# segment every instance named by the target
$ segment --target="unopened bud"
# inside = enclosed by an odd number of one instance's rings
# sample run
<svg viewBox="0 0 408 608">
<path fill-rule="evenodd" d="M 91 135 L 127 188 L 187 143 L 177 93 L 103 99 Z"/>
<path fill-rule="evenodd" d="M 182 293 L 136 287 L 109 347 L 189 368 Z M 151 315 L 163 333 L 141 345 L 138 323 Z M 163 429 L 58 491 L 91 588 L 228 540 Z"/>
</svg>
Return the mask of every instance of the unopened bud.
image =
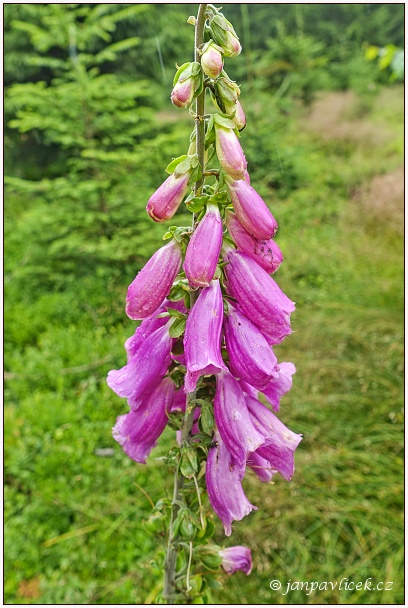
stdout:
<svg viewBox="0 0 408 608">
<path fill-rule="evenodd" d="M 188 107 L 199 93 L 202 87 L 202 74 L 200 65 L 197 61 L 191 63 L 187 63 L 179 68 L 174 79 L 174 86 L 171 95 L 171 102 L 178 107 L 183 108 Z"/>
<path fill-rule="evenodd" d="M 222 49 L 218 46 L 211 40 L 204 46 L 201 58 L 201 65 L 204 72 L 207 76 L 213 79 L 217 78 L 220 74 L 222 72 L 223 66 Z"/>
<path fill-rule="evenodd" d="M 216 44 L 220 46 L 223 50 L 223 55 L 230 57 L 234 57 L 240 54 L 241 50 L 241 45 L 232 25 L 221 13 L 217 12 L 210 20 L 209 25 L 211 35 Z"/>
</svg>

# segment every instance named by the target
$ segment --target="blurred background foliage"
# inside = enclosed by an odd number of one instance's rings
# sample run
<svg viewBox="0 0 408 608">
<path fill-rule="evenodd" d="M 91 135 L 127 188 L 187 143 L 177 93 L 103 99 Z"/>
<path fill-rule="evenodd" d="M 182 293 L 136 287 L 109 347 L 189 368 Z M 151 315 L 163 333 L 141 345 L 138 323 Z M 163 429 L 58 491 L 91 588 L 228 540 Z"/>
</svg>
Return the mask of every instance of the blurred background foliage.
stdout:
<svg viewBox="0 0 408 608">
<path fill-rule="evenodd" d="M 150 221 L 144 209 L 148 198 L 166 177 L 164 169 L 171 158 L 184 153 L 193 124 L 188 114 L 172 107 L 169 99 L 175 65 L 192 59 L 193 31 L 186 18 L 197 11 L 197 4 L 6 4 L 4 8 L 5 138 L 5 505 L 6 603 L 152 603 L 161 577 L 156 565 L 161 545 L 152 533 L 151 507 L 139 486 L 155 500 L 172 489 L 162 464 L 153 458 L 145 468 L 128 460 L 111 438 L 111 426 L 126 407 L 105 385 L 106 371 L 124 364 L 123 342 L 135 329 L 122 310 L 127 286 L 159 245 L 165 228 Z M 254 549 L 254 573 L 248 578 L 238 573 L 213 592 L 213 603 L 403 603 L 402 555 L 402 257 L 404 4 L 230 4 L 223 9 L 239 35 L 244 49 L 238 60 L 225 62 L 227 71 L 242 87 L 242 100 L 249 122 L 241 137 L 253 184 L 273 210 L 281 226 L 277 239 L 287 259 L 276 280 L 297 304 L 293 336 L 278 349 L 280 358 L 295 361 L 298 371 L 293 390 L 283 404 L 281 420 L 303 435 L 293 482 L 261 486 L 249 476 L 246 493 L 260 510 L 236 526 L 228 545 L 246 543 Z M 335 581 L 345 577 L 355 580 L 393 581 L 393 591 L 363 592 L 319 591 L 307 597 L 302 590 L 283 596 L 269 589 L 269 580 Z M 155 452 L 158 458 L 173 439 L 169 432 Z"/>
</svg>

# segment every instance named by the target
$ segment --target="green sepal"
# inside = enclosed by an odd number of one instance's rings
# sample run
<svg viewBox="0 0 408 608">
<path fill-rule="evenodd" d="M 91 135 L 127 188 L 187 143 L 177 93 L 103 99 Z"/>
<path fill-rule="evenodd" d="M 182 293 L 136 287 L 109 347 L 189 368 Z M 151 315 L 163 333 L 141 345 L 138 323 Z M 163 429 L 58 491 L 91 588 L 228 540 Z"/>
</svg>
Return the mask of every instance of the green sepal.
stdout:
<svg viewBox="0 0 408 608">
<path fill-rule="evenodd" d="M 214 113 L 216 114 L 213 114 L 214 119 L 214 123 L 224 128 L 232 129 L 236 130 L 236 125 L 230 119 L 225 117 L 224 115 L 219 113 Z"/>
<path fill-rule="evenodd" d="M 189 295 L 190 289 L 187 280 L 180 280 L 173 284 L 168 298 L 173 301 L 179 301 L 186 296 L 186 291 Z"/>
<path fill-rule="evenodd" d="M 174 173 L 175 176 L 178 177 L 190 171 L 191 169 L 191 157 L 189 156 L 185 156 L 187 157 L 180 161 L 175 168 Z"/>
<path fill-rule="evenodd" d="M 205 144 L 207 148 L 212 143 L 215 141 L 214 118 L 214 115 L 212 114 L 208 122 L 207 129 L 205 137 Z"/>
<path fill-rule="evenodd" d="M 203 196 L 196 197 L 194 196 L 190 199 L 186 201 L 186 206 L 189 211 L 193 213 L 197 213 L 201 211 L 204 206 L 205 205 L 209 202 L 210 196 L 208 195 L 201 195 Z"/>
<path fill-rule="evenodd" d="M 193 477 L 197 473 L 198 469 L 198 464 L 197 453 L 192 447 L 188 446 L 181 449 L 181 455 L 180 470 L 183 476 L 189 479 Z"/>
<path fill-rule="evenodd" d="M 226 109 L 222 98 L 219 93 L 217 89 L 214 89 L 214 93 L 211 89 L 210 91 L 210 95 L 213 103 L 217 109 L 218 109 L 223 113 L 225 113 Z"/>
<path fill-rule="evenodd" d="M 183 318 L 179 318 L 175 320 L 172 324 L 169 329 L 169 334 L 171 338 L 178 338 L 184 333 L 186 324 L 186 319 L 183 315 Z"/>
<path fill-rule="evenodd" d="M 209 201 L 207 202 L 219 205 L 228 205 L 230 204 L 230 200 L 229 195 L 226 191 L 222 191 L 216 193 L 211 196 Z"/>
<path fill-rule="evenodd" d="M 205 402 L 205 403 L 201 408 L 201 412 L 199 420 L 199 425 L 202 431 L 208 435 L 212 434 L 214 426 L 214 418 L 212 410 L 212 407 L 210 403 Z"/>
<path fill-rule="evenodd" d="M 200 164 L 197 164 L 191 171 L 191 172 L 189 180 L 189 184 L 195 183 L 200 180 L 201 176 L 202 176 L 202 172 Z"/>
<path fill-rule="evenodd" d="M 192 62 L 191 65 L 191 73 L 193 76 L 197 76 L 201 71 L 201 64 L 198 62 Z"/>
<path fill-rule="evenodd" d="M 222 560 L 221 556 L 215 553 L 204 553 L 200 555 L 200 560 L 204 566 L 204 567 L 208 569 L 208 570 L 215 571 L 221 566 Z"/>
<path fill-rule="evenodd" d="M 167 312 L 169 316 L 179 318 L 185 318 L 185 314 L 175 309 L 167 307 Z M 160 316 L 161 315 L 156 316 L 159 318 Z"/>
<path fill-rule="evenodd" d="M 177 389 L 179 389 L 184 386 L 184 382 L 185 376 L 180 370 L 181 369 L 175 369 L 170 375 L 175 384 Z"/>
<path fill-rule="evenodd" d="M 177 83 L 179 79 L 181 74 L 190 66 L 190 62 L 186 62 L 181 66 L 177 70 L 173 80 L 173 86 Z M 183 81 L 191 75 L 191 70 L 187 77 L 182 80 Z"/>
<path fill-rule="evenodd" d="M 181 156 L 176 158 L 171 161 L 168 165 L 165 170 L 167 173 L 172 174 L 178 165 L 183 161 L 188 158 L 188 155 L 183 155 Z"/>
</svg>

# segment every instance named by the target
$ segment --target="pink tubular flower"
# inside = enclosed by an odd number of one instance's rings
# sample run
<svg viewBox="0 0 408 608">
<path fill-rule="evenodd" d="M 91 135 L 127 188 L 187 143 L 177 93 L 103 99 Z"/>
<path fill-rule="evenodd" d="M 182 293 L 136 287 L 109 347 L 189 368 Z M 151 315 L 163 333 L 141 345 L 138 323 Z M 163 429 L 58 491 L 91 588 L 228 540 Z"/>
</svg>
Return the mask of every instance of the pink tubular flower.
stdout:
<svg viewBox="0 0 408 608">
<path fill-rule="evenodd" d="M 265 406 L 257 400 L 247 395 L 246 394 L 245 399 L 253 423 L 255 427 L 264 437 L 264 443 L 256 450 L 257 454 L 269 462 L 272 469 L 276 469 L 287 481 L 291 480 L 295 469 L 294 464 L 294 453 L 296 448 L 302 439 L 302 436 L 291 431 Z"/>
<path fill-rule="evenodd" d="M 163 222 L 173 217 L 183 200 L 188 190 L 189 172 L 177 177 L 173 174 L 169 176 L 150 198 L 146 207 L 147 212 L 152 219 L 157 222 Z"/>
<path fill-rule="evenodd" d="M 265 336 L 270 344 L 280 343 L 285 337 L 291 333 L 290 322 L 290 315 L 295 309 L 295 305 L 281 290 L 273 279 L 251 258 L 247 255 L 237 251 L 226 245 L 224 251 L 224 259 L 229 263 L 223 268 L 227 279 L 227 293 L 237 300 L 240 309 L 261 331 Z"/>
<path fill-rule="evenodd" d="M 146 464 L 146 460 L 151 451 L 156 444 L 158 438 L 162 433 L 167 423 L 168 418 L 167 413 L 169 411 L 173 396 L 175 387 L 173 381 L 169 378 L 165 378 L 160 383 L 153 391 L 146 394 L 142 400 L 140 407 L 136 411 L 132 410 L 130 413 L 118 417 L 115 427 L 113 429 L 113 436 L 117 442 L 121 445 L 126 454 L 135 461 Z"/>
<path fill-rule="evenodd" d="M 295 373 L 296 369 L 293 363 L 289 362 L 282 362 L 277 367 L 277 377 L 272 379 L 268 384 L 261 392 L 266 396 L 274 411 L 279 411 L 280 397 L 287 393 L 292 388 L 292 375 Z"/>
<path fill-rule="evenodd" d="M 138 274 L 131 284 L 128 289 L 126 301 L 126 313 L 129 318 L 136 320 L 144 319 L 152 315 L 162 303 L 164 299 L 168 296 L 175 278 L 179 272 L 182 260 L 181 245 L 174 238 L 168 244 L 160 248 L 151 258 Z"/>
<path fill-rule="evenodd" d="M 233 459 L 221 437 L 216 433 L 214 436 L 216 447 L 210 448 L 206 465 L 206 483 L 209 499 L 214 511 L 223 523 L 226 536 L 230 536 L 232 531 L 231 525 L 234 520 L 239 521 L 253 510 L 258 510 L 255 506 L 250 503 L 244 493 L 241 482 L 242 474 L 234 463 Z"/>
<path fill-rule="evenodd" d="M 248 575 L 252 572 L 252 563 L 251 550 L 244 546 L 234 546 L 220 550 L 219 553 L 222 559 L 222 567 L 227 574 L 234 574 L 237 570 L 241 570 Z"/>
<path fill-rule="evenodd" d="M 144 340 L 143 344 L 135 353 L 124 367 L 119 370 L 112 370 L 108 373 L 107 382 L 108 386 L 119 396 L 123 398 L 127 398 L 129 406 L 133 409 L 137 409 L 140 405 L 145 392 L 150 391 L 156 387 L 166 373 L 171 360 L 170 352 L 173 344 L 173 340 L 169 334 L 169 329 L 173 319 L 164 326 L 157 329 Z"/>
<path fill-rule="evenodd" d="M 169 321 L 169 317 L 159 317 L 158 315 L 165 312 L 167 308 L 178 310 L 183 313 L 187 313 L 187 310 L 182 300 L 175 302 L 165 299 L 161 306 L 148 318 L 144 319 L 133 335 L 125 341 L 125 347 L 129 361 L 141 346 L 146 338 L 157 329 L 164 326 Z"/>
<path fill-rule="evenodd" d="M 238 139 L 233 129 L 226 128 L 215 123 L 216 141 L 216 151 L 221 167 L 232 179 L 237 180 L 243 179 L 247 166 L 247 162 Z"/>
<path fill-rule="evenodd" d="M 217 46 L 213 41 L 209 41 L 205 46 L 201 58 L 201 66 L 205 74 L 210 78 L 214 79 L 218 77 L 221 72 L 223 68 L 223 59 L 220 47 Z"/>
<path fill-rule="evenodd" d="M 222 244 L 223 232 L 223 226 L 218 206 L 210 203 L 207 207 L 207 211 L 195 230 L 189 242 L 186 253 L 183 268 L 190 285 L 194 287 L 207 287 L 210 283 L 214 276 L 219 257 Z"/>
<path fill-rule="evenodd" d="M 247 466 L 253 470 L 259 478 L 261 482 L 269 482 L 277 471 L 272 470 L 270 463 L 265 459 L 260 456 L 256 451 L 248 456 L 247 461 Z"/>
<path fill-rule="evenodd" d="M 226 367 L 221 356 L 221 333 L 223 317 L 223 305 L 221 289 L 218 280 L 213 280 L 207 288 L 203 289 L 188 316 L 184 337 L 184 346 L 187 372 L 185 378 L 185 392 L 194 392 L 198 380 L 202 375 L 217 374 Z"/>
<path fill-rule="evenodd" d="M 273 239 L 267 240 L 268 241 L 257 239 L 249 234 L 241 224 L 236 215 L 232 211 L 227 211 L 226 216 L 226 225 L 229 232 L 236 244 L 239 250 L 253 258 L 264 270 L 270 274 L 275 272 L 279 267 L 283 260 L 283 256 L 280 249 Z"/>
<path fill-rule="evenodd" d="M 248 233 L 257 239 L 268 240 L 274 237 L 279 226 L 266 204 L 257 192 L 244 180 L 239 177 L 239 181 L 226 180 L 227 185 L 233 206 L 238 219 L 241 224 Z"/>
<path fill-rule="evenodd" d="M 230 369 L 235 376 L 249 383 L 254 387 L 261 390 L 268 386 L 269 381 L 277 375 L 275 371 L 277 363 L 276 357 L 267 341 L 258 328 L 237 309 L 230 304 L 228 313 L 224 318 L 224 328 L 226 348 L 229 356 Z"/>
<path fill-rule="evenodd" d="M 227 371 L 220 371 L 216 378 L 217 387 L 214 400 L 214 416 L 217 427 L 222 438 L 234 460 L 237 469 L 243 477 L 248 454 L 253 452 L 264 443 L 264 438 L 255 428 L 253 424 L 248 410 L 243 392 L 237 380 Z"/>
</svg>

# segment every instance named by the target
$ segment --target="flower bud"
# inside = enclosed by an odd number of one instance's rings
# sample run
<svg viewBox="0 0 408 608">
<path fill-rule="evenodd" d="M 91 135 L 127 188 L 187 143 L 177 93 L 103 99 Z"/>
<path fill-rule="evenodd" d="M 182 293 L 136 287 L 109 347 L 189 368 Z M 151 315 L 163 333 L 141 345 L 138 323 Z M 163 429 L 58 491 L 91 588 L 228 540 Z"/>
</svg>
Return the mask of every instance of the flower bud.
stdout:
<svg viewBox="0 0 408 608">
<path fill-rule="evenodd" d="M 239 181 L 226 180 L 228 189 L 235 212 L 239 221 L 246 231 L 256 239 L 268 240 L 274 237 L 279 226 L 266 204 L 257 192 L 243 179 L 239 178 Z"/>
<path fill-rule="evenodd" d="M 174 79 L 174 84 L 171 96 L 172 103 L 178 107 L 185 108 L 190 105 L 202 86 L 202 74 L 200 65 L 197 61 L 191 63 L 187 63 L 180 67 Z"/>
<path fill-rule="evenodd" d="M 279 267 L 283 260 L 283 256 L 280 249 L 273 239 L 265 240 L 257 239 L 250 235 L 244 228 L 239 221 L 237 216 L 232 211 L 227 211 L 226 216 L 226 225 L 229 232 L 236 244 L 239 250 L 248 255 L 258 263 L 264 270 L 270 274 L 275 272 Z"/>
<path fill-rule="evenodd" d="M 237 101 L 234 108 L 235 112 L 235 114 L 232 119 L 232 120 L 237 127 L 239 131 L 241 131 L 245 128 L 246 124 L 246 117 L 242 107 L 239 101 Z"/>
<path fill-rule="evenodd" d="M 223 50 L 223 55 L 230 57 L 234 57 L 239 55 L 241 51 L 241 45 L 232 25 L 222 14 L 217 11 L 217 14 L 213 15 L 209 22 L 209 27 L 212 37 L 216 44 L 220 46 Z"/>
<path fill-rule="evenodd" d="M 247 166 L 247 162 L 237 136 L 232 129 L 223 127 L 218 124 L 215 124 L 216 140 L 216 152 L 222 169 L 234 180 L 242 180 L 244 176 Z"/>
<path fill-rule="evenodd" d="M 252 570 L 252 565 L 251 550 L 244 546 L 235 546 L 226 548 L 219 551 L 219 554 L 222 558 L 222 567 L 227 574 L 232 574 L 241 569 L 245 574 L 249 575 Z"/>
<path fill-rule="evenodd" d="M 181 245 L 174 239 L 166 245 L 160 248 L 152 257 L 137 275 L 131 284 L 128 289 L 126 301 L 126 313 L 129 318 L 136 320 L 146 318 L 153 314 L 170 292 L 173 282 L 179 271 L 182 260 Z"/>
<path fill-rule="evenodd" d="M 219 209 L 217 205 L 208 204 L 206 213 L 194 232 L 187 247 L 183 268 L 190 285 L 194 287 L 207 287 L 210 283 L 214 276 L 219 257 L 222 244 L 223 231 L 223 227 Z"/>
<path fill-rule="evenodd" d="M 222 49 L 218 46 L 211 40 L 204 46 L 201 58 L 201 66 L 205 74 L 209 77 L 213 79 L 217 78 L 221 72 L 223 68 L 223 64 Z"/>
<path fill-rule="evenodd" d="M 189 172 L 177 177 L 173 174 L 169 176 L 150 198 L 146 207 L 147 212 L 152 219 L 157 222 L 162 222 L 168 220 L 175 214 L 188 190 Z"/>
</svg>

